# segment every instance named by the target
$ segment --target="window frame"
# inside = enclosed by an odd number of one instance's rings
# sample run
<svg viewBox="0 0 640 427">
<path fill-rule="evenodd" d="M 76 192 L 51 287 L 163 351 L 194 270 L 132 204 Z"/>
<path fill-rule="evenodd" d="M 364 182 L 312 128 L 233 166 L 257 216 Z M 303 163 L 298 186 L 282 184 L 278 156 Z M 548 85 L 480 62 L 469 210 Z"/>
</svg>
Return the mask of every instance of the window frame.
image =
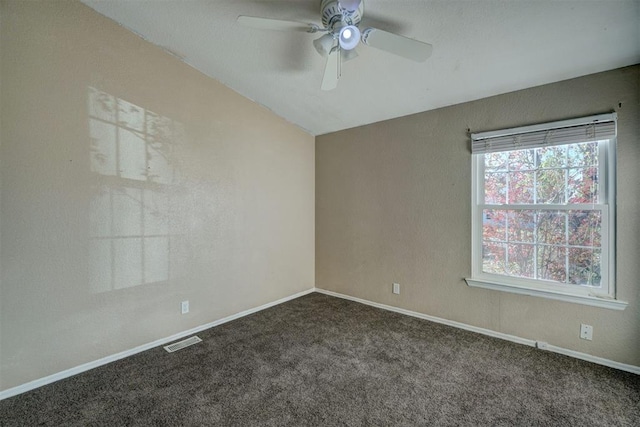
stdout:
<svg viewBox="0 0 640 427">
<path fill-rule="evenodd" d="M 570 205 L 532 204 L 523 205 L 506 203 L 501 205 L 484 203 L 484 160 L 485 152 L 472 153 L 472 216 L 471 220 L 472 230 L 472 277 L 465 279 L 469 286 L 553 299 L 613 309 L 623 310 L 628 303 L 616 299 L 615 284 L 615 241 L 616 171 L 616 136 L 605 139 L 585 140 L 584 142 L 598 142 L 598 191 L 601 198 L 597 204 Z M 532 279 L 482 272 L 483 260 L 483 210 L 494 208 L 508 210 L 518 209 L 557 210 L 585 209 L 587 207 L 591 210 L 600 210 L 602 217 L 602 263 L 601 267 L 603 286 L 599 287 L 566 284 L 538 279 Z M 600 115 L 584 118 L 522 127 L 471 135 L 500 135 L 517 134 L 529 132 L 587 123 L 589 119 L 604 117 Z M 514 147 L 514 150 L 526 149 L 528 147 Z M 610 117 L 615 121 L 616 117 L 614 112 Z M 514 151 L 505 149 L 500 152 Z"/>
</svg>

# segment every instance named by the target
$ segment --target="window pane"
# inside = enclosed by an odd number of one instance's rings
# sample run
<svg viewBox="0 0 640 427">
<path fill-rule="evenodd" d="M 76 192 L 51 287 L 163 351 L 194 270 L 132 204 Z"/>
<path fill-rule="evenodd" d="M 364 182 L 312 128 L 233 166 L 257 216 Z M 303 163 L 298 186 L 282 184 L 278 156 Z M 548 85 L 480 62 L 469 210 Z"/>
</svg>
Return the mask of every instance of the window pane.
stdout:
<svg viewBox="0 0 640 427">
<path fill-rule="evenodd" d="M 509 152 L 509 170 L 513 171 L 526 170 L 531 170 L 535 169 L 535 150 L 531 149 L 526 150 L 518 150 Z"/>
<path fill-rule="evenodd" d="M 506 250 L 504 244 L 483 244 L 483 272 L 504 275 L 506 274 Z"/>
<path fill-rule="evenodd" d="M 484 155 L 485 165 L 485 171 L 507 171 L 507 164 L 508 152 L 497 152 L 495 153 L 488 153 Z"/>
<path fill-rule="evenodd" d="M 578 204 L 583 203 L 598 203 L 598 184 L 597 167 L 588 167 L 586 168 L 572 168 L 568 170 L 568 185 L 567 189 L 568 203 Z"/>
<path fill-rule="evenodd" d="M 598 211 L 570 211 L 568 217 L 569 245 L 582 246 L 590 246 L 601 247 L 601 228 L 602 222 L 601 213 Z"/>
<path fill-rule="evenodd" d="M 534 199 L 533 195 L 534 191 L 534 176 L 535 172 L 514 172 L 509 174 L 509 190 L 508 199 L 510 204 L 529 204 L 534 203 Z"/>
<path fill-rule="evenodd" d="M 554 146 L 541 148 L 536 149 L 538 168 L 555 168 L 562 167 L 566 166 L 566 146 Z"/>
<path fill-rule="evenodd" d="M 600 286 L 601 282 L 601 251 L 597 249 L 569 248 L 569 283 L 573 284 L 595 286 Z"/>
<path fill-rule="evenodd" d="M 598 158 L 597 154 L 598 142 L 588 142 L 590 143 L 574 144 L 568 145 L 568 166 L 589 166 L 598 164 Z"/>
<path fill-rule="evenodd" d="M 547 244 L 560 244 L 564 245 L 567 243 L 566 238 L 566 214 L 561 211 L 539 211 L 538 215 L 538 219 L 537 242 Z"/>
<path fill-rule="evenodd" d="M 564 283 L 566 280 L 566 248 L 561 246 L 545 245 L 540 245 L 537 250 L 537 275 L 539 279 L 555 281 Z"/>
<path fill-rule="evenodd" d="M 521 211 L 508 211 L 508 240 L 511 242 L 525 242 L 532 243 L 534 242 L 536 221 L 535 216 L 535 211 L 525 210 Z"/>
<path fill-rule="evenodd" d="M 537 196 L 537 203 L 554 204 L 565 204 L 565 170 L 561 170 L 552 169 L 550 170 L 541 170 L 536 172 L 537 184 L 536 182 Z"/>
<path fill-rule="evenodd" d="M 484 200 L 480 196 L 482 213 L 482 235 L 474 234 L 474 245 L 482 238 L 482 273 L 522 278 L 518 285 L 529 283 L 535 288 L 535 281 L 548 283 L 541 288 L 547 288 L 549 282 L 568 285 L 602 287 L 602 291 L 609 291 L 607 281 L 601 277 L 601 270 L 606 272 L 609 255 L 604 251 L 606 247 L 607 227 L 602 204 L 607 202 L 606 193 L 600 198 L 599 189 L 608 180 L 607 164 L 601 164 L 602 149 L 609 149 L 608 141 L 601 141 L 526 149 L 483 154 L 484 168 L 480 172 L 480 182 L 484 177 Z M 570 205 L 580 205 L 577 209 Z"/>
<path fill-rule="evenodd" d="M 506 173 L 485 173 L 485 204 L 502 204 L 506 203 Z"/>
<path fill-rule="evenodd" d="M 506 211 L 502 210 L 493 210 L 485 209 L 483 212 L 483 241 L 506 241 Z"/>
<path fill-rule="evenodd" d="M 534 252 L 535 246 L 526 244 L 508 244 L 507 247 L 508 251 L 509 273 L 510 275 L 524 277 L 533 278 L 535 266 L 534 263 Z"/>
</svg>

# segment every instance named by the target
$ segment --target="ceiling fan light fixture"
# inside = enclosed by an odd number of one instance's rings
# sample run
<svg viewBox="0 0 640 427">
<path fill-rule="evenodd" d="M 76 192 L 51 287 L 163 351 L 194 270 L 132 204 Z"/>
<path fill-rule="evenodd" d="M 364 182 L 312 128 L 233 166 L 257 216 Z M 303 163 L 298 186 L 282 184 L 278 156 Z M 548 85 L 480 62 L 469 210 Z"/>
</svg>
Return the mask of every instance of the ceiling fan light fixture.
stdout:
<svg viewBox="0 0 640 427">
<path fill-rule="evenodd" d="M 331 34 L 326 34 L 321 37 L 313 41 L 313 44 L 317 52 L 322 56 L 327 56 L 330 52 L 333 47 L 334 43 L 334 36 Z"/>
<path fill-rule="evenodd" d="M 358 45 L 360 38 L 360 32 L 358 28 L 353 25 L 343 27 L 340 31 L 339 38 L 339 43 L 341 48 L 345 50 L 350 50 L 354 48 Z"/>
</svg>

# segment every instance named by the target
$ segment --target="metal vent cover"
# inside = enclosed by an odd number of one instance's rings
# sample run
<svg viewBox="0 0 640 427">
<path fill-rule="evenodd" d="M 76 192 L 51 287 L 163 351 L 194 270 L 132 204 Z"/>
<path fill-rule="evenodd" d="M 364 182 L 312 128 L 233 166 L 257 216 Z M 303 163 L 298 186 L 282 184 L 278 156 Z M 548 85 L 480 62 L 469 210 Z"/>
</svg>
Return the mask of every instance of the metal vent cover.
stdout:
<svg viewBox="0 0 640 427">
<path fill-rule="evenodd" d="M 197 336 L 193 336 L 183 340 L 163 347 L 167 352 L 171 353 L 192 345 L 196 344 L 203 341 Z"/>
</svg>

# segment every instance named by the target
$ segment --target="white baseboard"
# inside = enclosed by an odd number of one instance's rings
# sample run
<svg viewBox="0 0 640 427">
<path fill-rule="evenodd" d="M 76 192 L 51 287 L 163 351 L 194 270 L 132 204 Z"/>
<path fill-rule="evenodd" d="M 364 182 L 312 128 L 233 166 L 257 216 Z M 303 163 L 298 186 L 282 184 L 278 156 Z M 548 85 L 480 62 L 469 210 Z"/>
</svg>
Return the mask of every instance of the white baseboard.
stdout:
<svg viewBox="0 0 640 427">
<path fill-rule="evenodd" d="M 640 366 L 637 366 L 614 361 L 609 359 L 603 358 L 580 352 L 548 344 L 546 350 L 582 360 L 609 367 L 628 372 L 640 375 Z"/>
<path fill-rule="evenodd" d="M 640 375 L 640 366 L 626 364 L 560 347 L 516 336 L 495 331 L 441 318 L 420 313 L 363 299 L 347 295 L 321 289 L 315 288 L 316 292 L 360 303 L 390 311 L 451 326 L 462 329 L 506 340 L 525 345 L 535 347 L 594 363 Z"/>
<path fill-rule="evenodd" d="M 164 338 L 87 363 L 5 390 L 0 392 L 0 400 L 8 398 L 75 375 L 112 362 L 171 342 L 199 332 L 266 309 L 314 292 L 320 293 L 372 306 L 406 315 L 431 321 L 490 336 L 534 347 L 538 344 L 536 341 L 462 323 L 403 309 L 317 288 L 312 288 L 278 300 L 253 308 L 232 315 Z M 547 344 L 543 348 L 550 351 L 628 372 L 640 374 L 640 367 L 626 364 Z"/>
<path fill-rule="evenodd" d="M 171 342 L 202 331 L 231 321 L 269 308 L 314 292 L 316 288 L 312 288 L 254 308 L 249 309 L 226 317 L 161 339 L 90 362 L 38 379 L 29 382 L 0 392 L 0 400 L 8 398 L 63 379 L 124 358 Z"/>
</svg>

